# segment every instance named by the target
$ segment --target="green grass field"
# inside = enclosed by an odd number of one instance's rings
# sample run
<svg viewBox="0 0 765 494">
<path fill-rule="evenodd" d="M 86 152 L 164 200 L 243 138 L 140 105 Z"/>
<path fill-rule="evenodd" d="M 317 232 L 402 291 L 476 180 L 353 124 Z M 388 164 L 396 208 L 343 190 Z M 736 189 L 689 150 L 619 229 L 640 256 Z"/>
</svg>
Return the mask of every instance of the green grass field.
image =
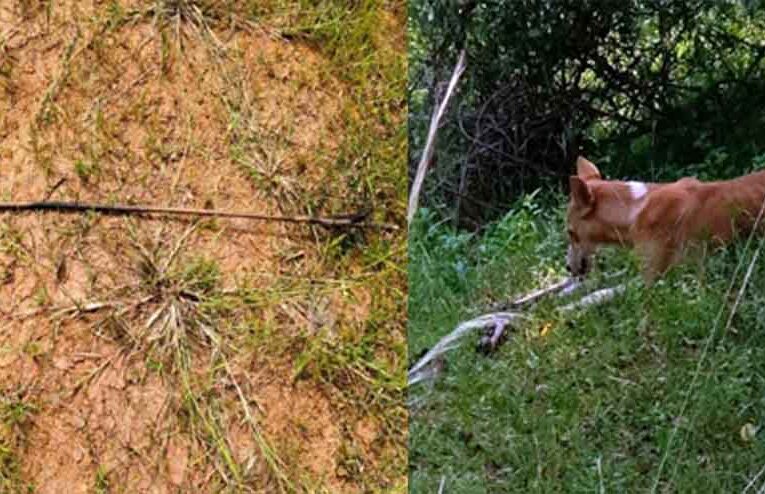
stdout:
<svg viewBox="0 0 765 494">
<path fill-rule="evenodd" d="M 746 272 L 760 244 L 756 239 L 714 254 L 702 264 L 683 265 L 648 291 L 639 280 L 614 301 L 568 318 L 555 314 L 556 301 L 545 301 L 529 311 L 530 318 L 493 356 L 485 357 L 475 351 L 476 336 L 468 337 L 461 347 L 446 355 L 446 370 L 436 382 L 418 385 L 410 390 L 410 488 L 412 493 L 435 493 L 443 481 L 444 492 L 475 493 L 504 492 L 534 493 L 571 492 L 657 492 L 702 493 L 762 492 L 763 478 L 752 481 L 765 464 L 765 433 L 750 434 L 765 422 L 765 264 L 760 256 L 752 266 L 751 277 L 734 314 L 732 310 Z M 410 361 L 462 321 L 478 315 L 485 304 L 509 299 L 565 277 L 563 207 L 543 208 L 530 196 L 480 236 L 458 234 L 422 211 L 410 235 L 410 292 L 409 325 Z M 630 278 L 638 277 L 637 261 L 627 252 L 609 251 L 600 257 L 599 274 L 626 268 Z"/>
</svg>

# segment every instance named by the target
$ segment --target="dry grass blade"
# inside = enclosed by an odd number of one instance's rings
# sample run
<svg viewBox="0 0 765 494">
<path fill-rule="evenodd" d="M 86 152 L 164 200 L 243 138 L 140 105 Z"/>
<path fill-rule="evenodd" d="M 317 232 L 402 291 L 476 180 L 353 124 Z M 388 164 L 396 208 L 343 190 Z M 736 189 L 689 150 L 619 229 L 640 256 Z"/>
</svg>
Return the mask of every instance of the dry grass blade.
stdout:
<svg viewBox="0 0 765 494">
<path fill-rule="evenodd" d="M 81 303 L 63 307 L 44 307 L 24 312 L 7 314 L 7 318 L 15 320 L 19 320 L 37 316 L 48 312 L 53 319 L 69 315 L 73 318 L 85 313 L 97 312 L 104 309 L 120 308 L 114 315 L 119 318 L 129 311 L 135 309 L 144 304 L 151 301 L 154 297 L 153 295 L 148 295 L 128 304 L 118 301 L 108 301 Z"/>
<path fill-rule="evenodd" d="M 74 49 L 79 39 L 80 35 L 79 31 L 71 40 L 65 49 L 61 64 L 60 72 L 48 87 L 42 99 L 36 115 L 35 120 L 38 125 L 48 118 L 49 108 L 56 96 L 61 86 L 65 81 L 70 71 L 70 64 L 74 54 Z"/>
<path fill-rule="evenodd" d="M 216 469 L 224 482 L 231 487 L 242 488 L 242 477 L 239 465 L 234 458 L 232 451 L 219 424 L 210 407 L 202 407 L 189 379 L 188 358 L 180 348 L 176 357 L 180 365 L 180 376 L 184 398 L 191 406 L 192 418 L 203 425 L 203 435 L 211 445 L 217 452 L 224 464 L 225 471 L 215 462 Z M 229 475 L 233 476 L 232 480 Z"/>
<path fill-rule="evenodd" d="M 440 123 L 457 83 L 467 66 L 466 51 L 463 49 L 460 54 L 443 101 L 435 108 L 431 121 L 427 139 L 423 154 L 418 165 L 415 177 L 410 194 L 407 218 L 410 225 L 418 207 L 420 192 L 424 181 L 425 175 L 433 156 L 436 137 Z"/>
<path fill-rule="evenodd" d="M 147 331 L 150 331 L 153 327 L 158 319 L 164 314 L 166 309 L 170 302 L 166 302 L 158 308 L 147 320 L 145 326 Z"/>
<path fill-rule="evenodd" d="M 763 466 L 751 479 L 743 489 L 740 494 L 746 494 L 754 485 L 759 479 L 765 471 L 765 465 L 763 465 Z"/>
<path fill-rule="evenodd" d="M 89 372 L 82 378 L 76 382 L 74 386 L 70 390 L 68 394 L 70 398 L 77 394 L 85 385 L 89 383 L 99 375 L 119 356 L 123 354 L 122 350 L 118 350 L 96 367 Z"/>
<path fill-rule="evenodd" d="M 285 465 L 263 435 L 260 428 L 252 414 L 248 401 L 243 392 L 231 369 L 228 361 L 224 356 L 222 360 L 229 378 L 234 385 L 245 416 L 246 421 L 254 437 L 256 442 L 272 473 L 277 480 L 281 492 L 291 491 L 295 488 L 284 472 Z"/>
<path fill-rule="evenodd" d="M 181 236 L 176 243 L 173 249 L 170 253 L 165 259 L 159 272 L 161 275 L 165 275 L 168 269 L 173 262 L 191 234 L 197 229 L 199 223 L 195 223 L 190 226 Z"/>
</svg>

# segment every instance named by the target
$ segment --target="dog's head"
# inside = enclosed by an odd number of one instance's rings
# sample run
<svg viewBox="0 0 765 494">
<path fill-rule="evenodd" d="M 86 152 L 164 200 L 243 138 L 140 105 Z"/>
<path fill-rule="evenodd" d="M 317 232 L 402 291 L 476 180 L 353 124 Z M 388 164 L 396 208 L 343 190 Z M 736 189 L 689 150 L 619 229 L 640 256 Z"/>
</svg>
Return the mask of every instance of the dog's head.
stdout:
<svg viewBox="0 0 765 494">
<path fill-rule="evenodd" d="M 577 175 L 570 177 L 570 198 L 567 213 L 567 230 L 569 242 L 566 261 L 568 271 L 574 276 L 583 276 L 587 274 L 592 266 L 592 258 L 600 239 L 605 236 L 604 227 L 594 215 L 597 204 L 595 195 L 591 186 L 594 181 L 602 180 L 600 172 L 594 164 L 580 156 L 577 161 Z"/>
</svg>

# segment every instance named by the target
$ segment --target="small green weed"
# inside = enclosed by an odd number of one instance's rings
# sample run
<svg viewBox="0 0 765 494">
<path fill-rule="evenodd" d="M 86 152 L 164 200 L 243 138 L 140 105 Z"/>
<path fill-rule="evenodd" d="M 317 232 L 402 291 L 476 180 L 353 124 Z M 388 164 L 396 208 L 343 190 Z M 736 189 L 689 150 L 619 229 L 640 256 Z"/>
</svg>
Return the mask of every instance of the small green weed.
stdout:
<svg viewBox="0 0 765 494">
<path fill-rule="evenodd" d="M 97 164 L 88 162 L 81 160 L 77 160 L 74 164 L 74 170 L 79 179 L 86 183 L 90 182 L 94 176 L 98 174 L 99 168 Z"/>
<path fill-rule="evenodd" d="M 18 453 L 24 441 L 26 429 L 37 410 L 37 406 L 26 398 L 22 392 L 12 393 L 0 393 L 0 492 L 18 493 L 27 492 L 34 492 L 33 485 L 25 483 L 22 478 L 20 461 Z"/>
</svg>

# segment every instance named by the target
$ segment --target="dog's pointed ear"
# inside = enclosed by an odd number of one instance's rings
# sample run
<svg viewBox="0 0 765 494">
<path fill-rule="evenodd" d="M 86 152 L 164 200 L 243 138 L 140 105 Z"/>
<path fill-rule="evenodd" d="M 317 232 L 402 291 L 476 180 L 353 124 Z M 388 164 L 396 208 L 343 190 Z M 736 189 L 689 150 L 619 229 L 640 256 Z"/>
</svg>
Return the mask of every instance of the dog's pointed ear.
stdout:
<svg viewBox="0 0 765 494">
<path fill-rule="evenodd" d="M 581 156 L 579 156 L 576 163 L 577 169 L 577 176 L 584 180 L 601 179 L 601 174 L 598 168 L 591 162 L 585 158 Z"/>
<path fill-rule="evenodd" d="M 578 176 L 570 176 L 570 193 L 574 202 L 578 207 L 587 208 L 593 206 L 594 198 L 590 189 L 585 180 L 584 180 Z"/>
</svg>

